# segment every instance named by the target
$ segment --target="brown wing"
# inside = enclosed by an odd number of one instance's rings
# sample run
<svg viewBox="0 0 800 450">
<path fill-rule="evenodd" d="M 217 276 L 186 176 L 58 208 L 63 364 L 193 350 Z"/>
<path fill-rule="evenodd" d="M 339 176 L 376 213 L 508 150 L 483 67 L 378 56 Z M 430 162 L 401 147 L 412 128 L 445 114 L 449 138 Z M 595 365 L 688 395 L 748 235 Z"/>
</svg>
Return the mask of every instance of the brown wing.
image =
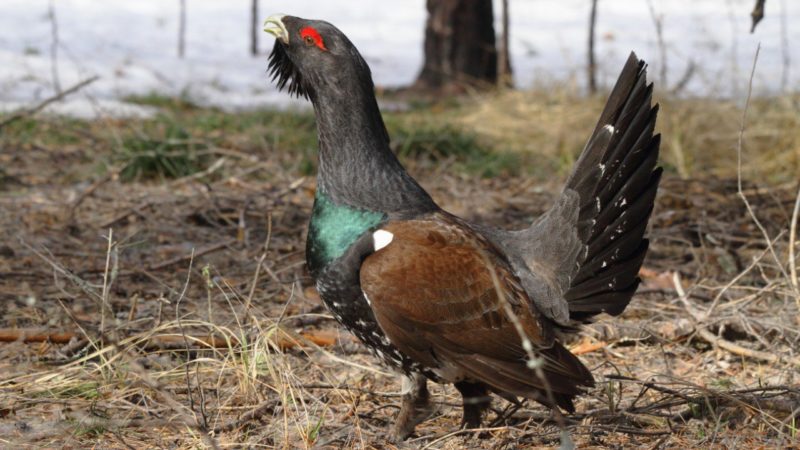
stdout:
<svg viewBox="0 0 800 450">
<path fill-rule="evenodd" d="M 569 410 L 573 409 L 571 398 L 582 392 L 580 387 L 593 385 L 592 376 L 579 360 L 553 338 L 550 325 L 531 305 L 508 265 L 486 239 L 453 217 L 438 213 L 425 219 L 391 222 L 381 228 L 393 234 L 391 242 L 365 259 L 360 271 L 361 285 L 370 302 L 381 328 L 396 347 L 419 363 L 434 370 L 446 381 L 454 382 L 463 379 L 483 382 L 498 392 L 533 398 L 546 404 L 551 404 L 544 392 L 548 385 L 555 403 Z M 491 272 L 496 274 L 501 293 L 509 303 L 534 347 L 534 351 L 543 361 L 544 381 L 526 365 L 527 357 L 517 330 L 506 314 Z"/>
</svg>

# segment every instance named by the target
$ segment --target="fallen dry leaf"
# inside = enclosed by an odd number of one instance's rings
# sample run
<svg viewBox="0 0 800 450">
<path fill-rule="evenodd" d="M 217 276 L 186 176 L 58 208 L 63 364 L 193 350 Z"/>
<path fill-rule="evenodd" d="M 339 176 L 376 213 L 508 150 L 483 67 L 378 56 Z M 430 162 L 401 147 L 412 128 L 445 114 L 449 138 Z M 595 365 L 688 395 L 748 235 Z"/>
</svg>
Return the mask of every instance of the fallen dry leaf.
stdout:
<svg viewBox="0 0 800 450">
<path fill-rule="evenodd" d="M 570 347 L 570 352 L 576 355 L 584 354 L 596 351 L 604 348 L 607 344 L 606 342 L 598 341 L 588 338 L 584 338 L 582 341 L 575 345 Z"/>
</svg>

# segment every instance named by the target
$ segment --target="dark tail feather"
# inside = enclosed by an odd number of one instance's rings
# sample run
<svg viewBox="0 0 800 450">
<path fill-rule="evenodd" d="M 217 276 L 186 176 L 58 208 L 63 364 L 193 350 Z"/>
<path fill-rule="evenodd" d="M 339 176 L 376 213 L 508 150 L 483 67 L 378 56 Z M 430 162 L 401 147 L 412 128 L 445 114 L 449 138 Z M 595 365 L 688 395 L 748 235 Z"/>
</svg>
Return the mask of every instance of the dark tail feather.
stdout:
<svg viewBox="0 0 800 450">
<path fill-rule="evenodd" d="M 635 55 L 631 54 L 613 90 L 587 147 L 579 159 L 566 187 L 580 194 L 579 230 L 586 247 L 578 270 L 565 296 L 569 306 L 571 320 L 586 321 L 598 313 L 620 314 L 628 304 L 639 283 L 638 273 L 648 246 L 644 233 L 652 210 L 661 173 L 661 168 L 655 169 L 659 151 L 660 136 L 653 135 L 658 108 L 652 106 L 652 84 L 646 84 L 646 67 Z M 598 138 L 609 131 L 613 126 L 613 135 L 608 139 Z"/>
<path fill-rule="evenodd" d="M 483 355 L 460 355 L 459 366 L 471 377 L 481 380 L 492 390 L 504 396 L 516 396 L 529 398 L 550 407 L 559 407 L 569 412 L 574 412 L 573 398 L 585 392 L 585 388 L 595 386 L 592 375 L 579 359 L 560 344 L 555 343 L 552 347 L 536 351 L 543 360 L 542 373 L 545 380 L 540 379 L 536 371 L 527 367 L 524 357 L 514 361 L 503 360 Z"/>
</svg>

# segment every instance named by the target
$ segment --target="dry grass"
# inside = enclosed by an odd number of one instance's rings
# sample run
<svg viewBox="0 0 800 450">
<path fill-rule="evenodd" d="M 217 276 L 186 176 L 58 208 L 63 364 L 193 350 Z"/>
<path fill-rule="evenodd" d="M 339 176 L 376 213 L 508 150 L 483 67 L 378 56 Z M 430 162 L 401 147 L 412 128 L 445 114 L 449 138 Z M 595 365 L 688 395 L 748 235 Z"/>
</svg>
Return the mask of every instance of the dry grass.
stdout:
<svg viewBox="0 0 800 450">
<path fill-rule="evenodd" d="M 584 130 L 591 130 L 605 101 L 602 95 L 588 99 L 575 97 L 564 91 L 547 92 L 535 90 L 526 92 L 510 91 L 487 99 L 479 97 L 471 104 L 461 109 L 453 120 L 491 140 L 498 149 L 537 155 L 545 173 L 554 168 L 563 173 L 569 170 L 577 149 L 582 148 L 586 138 Z M 663 134 L 661 162 L 684 179 L 709 177 L 730 178 L 736 176 L 736 153 L 742 106 L 733 101 L 662 98 L 656 93 L 655 99 L 661 106 L 657 128 Z M 746 134 L 747 179 L 779 183 L 796 181 L 800 168 L 800 96 L 754 99 L 751 105 Z"/>
<path fill-rule="evenodd" d="M 73 333 L 72 343 L 0 343 L 0 446 L 19 448 L 68 447 L 136 448 L 261 447 L 385 447 L 386 430 L 399 405 L 399 384 L 350 335 L 340 329 L 321 306 L 303 264 L 303 235 L 313 196 L 314 180 L 307 176 L 308 119 L 254 115 L 228 116 L 183 105 L 155 123 L 125 122 L 23 121 L 3 131 L 0 233 L 10 238 L 0 243 L 0 328 Z M 705 100 L 664 100 L 660 122 L 665 163 L 673 170 L 663 183 L 651 229 L 652 246 L 642 274 L 645 282 L 628 310 L 620 318 L 606 318 L 586 329 L 573 345 L 596 375 L 599 386 L 578 401 L 578 413 L 566 419 L 566 433 L 579 447 L 784 447 L 798 444 L 800 329 L 799 296 L 790 276 L 790 220 L 797 197 L 800 151 L 797 97 L 755 101 L 745 137 L 745 194 L 768 235 L 775 256 L 737 194 L 735 163 L 741 109 L 730 103 Z M 602 99 L 581 99 L 555 93 L 508 93 L 455 105 L 393 114 L 390 121 L 410 128 L 425 120 L 475 131 L 478 140 L 497 152 L 512 151 L 533 168 L 517 175 L 482 179 L 454 164 L 456 156 L 443 154 L 434 164 L 421 155 L 406 162 L 445 208 L 465 217 L 519 227 L 548 206 L 570 164 L 586 135 L 601 106 Z M 435 387 L 436 413 L 407 445 L 426 448 L 558 446 L 564 434 L 546 411 L 531 403 L 519 408 L 497 399 L 484 431 L 457 431 L 460 399 L 451 387 Z M 167 156 L 193 148 L 207 159 L 199 172 L 178 179 L 156 178 L 125 181 L 118 176 L 130 159 L 116 159 L 130 136 L 146 137 L 149 142 L 169 140 Z M 177 138 L 166 131 L 176 123 L 188 134 Z"/>
</svg>

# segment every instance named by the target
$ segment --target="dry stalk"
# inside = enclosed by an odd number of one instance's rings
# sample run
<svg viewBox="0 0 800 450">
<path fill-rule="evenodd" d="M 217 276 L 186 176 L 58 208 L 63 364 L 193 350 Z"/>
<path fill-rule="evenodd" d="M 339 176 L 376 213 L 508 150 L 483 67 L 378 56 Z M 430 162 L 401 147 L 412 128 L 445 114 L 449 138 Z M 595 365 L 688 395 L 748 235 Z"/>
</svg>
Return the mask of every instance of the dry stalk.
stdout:
<svg viewBox="0 0 800 450">
<path fill-rule="evenodd" d="M 742 116 L 737 145 L 737 194 L 742 200 L 752 220 L 760 230 L 767 243 L 770 252 L 779 269 L 787 280 L 790 278 L 786 271 L 772 244 L 772 241 L 767 231 L 755 214 L 750 203 L 743 191 L 742 186 L 742 151 L 748 112 L 752 94 L 752 89 L 754 76 L 760 51 L 760 42 L 755 53 L 750 75 L 746 100 Z"/>
<path fill-rule="evenodd" d="M 0 129 L 20 119 L 34 115 L 52 103 L 62 100 L 67 96 L 78 91 L 88 85 L 99 79 L 99 76 L 94 76 L 80 82 L 65 90 L 53 96 L 46 99 L 33 107 L 13 113 L 1 121 L 0 122 Z"/>
<path fill-rule="evenodd" d="M 492 281 L 499 301 L 506 315 L 520 338 L 522 346 L 528 357 L 527 366 L 534 371 L 537 377 L 542 383 L 544 390 L 549 402 L 553 405 L 556 405 L 555 399 L 548 380 L 545 375 L 543 369 L 543 358 L 535 354 L 533 344 L 524 329 L 521 322 L 515 313 L 512 306 L 506 297 L 501 285 L 495 269 L 491 260 L 485 252 L 481 249 L 481 254 L 492 277 Z M 569 446 L 573 445 L 569 435 L 566 431 L 566 423 L 561 413 L 556 406 L 552 406 L 552 412 L 557 424 L 562 431 L 562 446 Z"/>
<path fill-rule="evenodd" d="M 112 254 L 112 249 L 115 244 L 113 240 L 113 229 L 109 228 L 108 237 L 107 235 L 108 246 L 106 254 L 105 270 L 103 276 L 103 282 L 101 298 L 101 312 L 100 333 L 104 335 L 106 331 L 105 326 L 105 319 L 107 314 L 107 310 L 113 314 L 113 311 L 108 299 L 110 284 L 113 283 L 113 279 L 109 280 L 111 256 Z"/>
<path fill-rule="evenodd" d="M 800 357 L 791 357 L 783 358 L 774 354 L 746 348 L 715 335 L 709 331 L 703 323 L 704 317 L 689 303 L 688 298 L 682 286 L 678 272 L 673 272 L 673 281 L 674 287 L 679 296 L 679 299 L 696 324 L 696 333 L 704 340 L 708 343 L 737 355 L 751 358 L 775 364 L 783 361 L 795 366 L 800 367 Z"/>
<path fill-rule="evenodd" d="M 791 220 L 789 242 L 789 256 L 790 280 L 794 290 L 795 298 L 799 310 L 800 308 L 800 286 L 798 286 L 797 258 L 795 252 L 798 244 L 797 237 L 797 232 L 798 222 L 800 219 L 800 189 L 799 187 L 795 202 Z"/>
<path fill-rule="evenodd" d="M 272 212 L 267 212 L 267 235 L 263 247 L 263 251 L 257 263 L 251 284 L 250 290 L 246 299 L 244 311 L 247 315 L 250 310 L 253 298 L 258 281 L 261 268 L 267 256 L 272 235 Z"/>
<path fill-rule="evenodd" d="M 193 258 L 202 256 L 217 251 L 234 244 L 236 241 L 235 237 L 213 244 L 202 247 L 198 250 L 192 249 L 191 255 L 182 255 L 159 263 L 148 267 L 148 270 L 157 271 L 182 262 L 191 260 Z"/>
</svg>

